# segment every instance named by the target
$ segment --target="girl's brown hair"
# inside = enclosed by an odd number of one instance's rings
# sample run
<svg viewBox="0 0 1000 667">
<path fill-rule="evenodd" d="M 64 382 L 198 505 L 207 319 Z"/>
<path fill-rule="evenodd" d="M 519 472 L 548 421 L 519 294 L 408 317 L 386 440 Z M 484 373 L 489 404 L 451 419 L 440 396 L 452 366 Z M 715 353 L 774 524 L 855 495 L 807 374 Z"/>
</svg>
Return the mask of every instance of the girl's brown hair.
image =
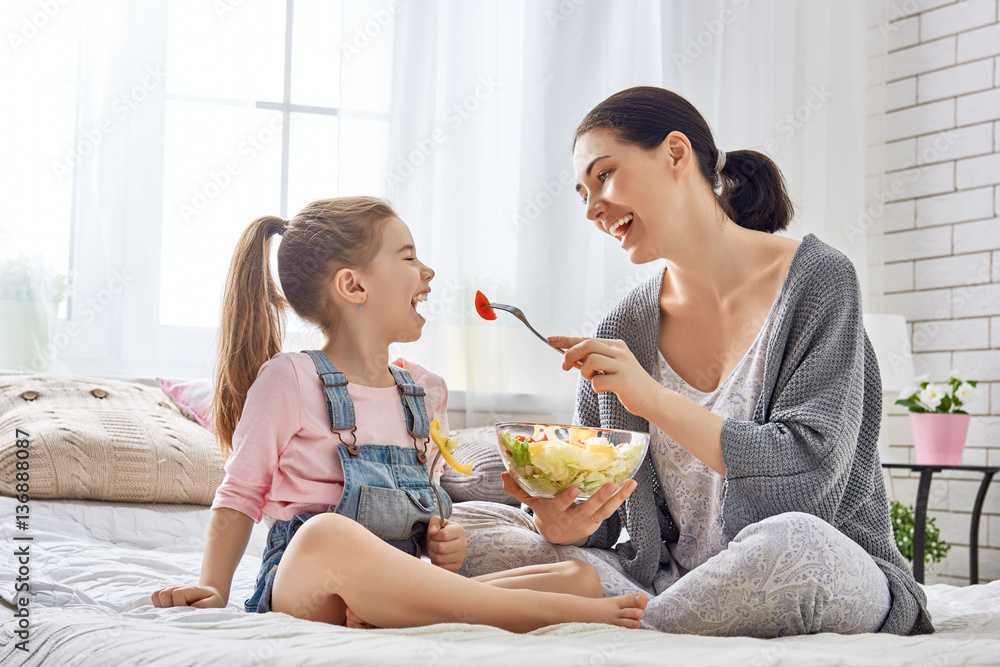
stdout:
<svg viewBox="0 0 1000 667">
<path fill-rule="evenodd" d="M 262 365 L 281 350 L 286 310 L 289 305 L 300 318 L 316 325 L 329 337 L 338 317 L 329 299 L 328 284 L 334 274 L 342 268 L 364 268 L 373 260 L 381 244 L 381 233 L 387 220 L 397 215 L 386 201 L 370 197 L 343 197 L 312 202 L 288 222 L 272 215 L 255 219 L 240 237 L 232 259 L 224 294 L 212 407 L 213 429 L 225 457 L 232 453 L 232 436 L 241 415 L 248 391 Z M 271 238 L 275 233 L 284 235 L 276 254 L 280 289 L 274 284 L 269 263 Z"/>
<path fill-rule="evenodd" d="M 723 212 L 742 227 L 772 233 L 785 229 L 793 217 L 794 211 L 780 171 L 771 159 L 759 152 L 748 150 L 728 151 L 721 174 L 714 171 L 719 154 L 707 122 L 692 104 L 682 97 L 668 90 L 655 87 L 634 87 L 612 95 L 592 109 L 577 128 L 573 144 L 584 134 L 597 128 L 608 128 L 614 131 L 619 141 L 640 146 L 648 150 L 658 147 L 670 132 L 679 131 L 689 139 L 701 173 L 713 189 L 721 188 L 716 198 Z"/>
</svg>

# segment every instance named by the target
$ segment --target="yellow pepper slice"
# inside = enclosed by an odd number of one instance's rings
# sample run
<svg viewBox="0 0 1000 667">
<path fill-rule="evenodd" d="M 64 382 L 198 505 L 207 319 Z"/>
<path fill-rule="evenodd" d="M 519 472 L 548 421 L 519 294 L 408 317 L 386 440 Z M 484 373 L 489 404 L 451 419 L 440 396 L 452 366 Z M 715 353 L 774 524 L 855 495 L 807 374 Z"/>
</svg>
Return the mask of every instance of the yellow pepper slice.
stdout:
<svg viewBox="0 0 1000 667">
<path fill-rule="evenodd" d="M 461 474 L 468 475 L 472 473 L 473 461 L 461 465 L 453 456 L 450 450 L 459 443 L 456 439 L 447 437 L 439 431 L 441 427 L 439 419 L 433 419 L 430 425 L 430 433 L 432 439 L 439 449 L 443 457 L 450 467 Z"/>
</svg>

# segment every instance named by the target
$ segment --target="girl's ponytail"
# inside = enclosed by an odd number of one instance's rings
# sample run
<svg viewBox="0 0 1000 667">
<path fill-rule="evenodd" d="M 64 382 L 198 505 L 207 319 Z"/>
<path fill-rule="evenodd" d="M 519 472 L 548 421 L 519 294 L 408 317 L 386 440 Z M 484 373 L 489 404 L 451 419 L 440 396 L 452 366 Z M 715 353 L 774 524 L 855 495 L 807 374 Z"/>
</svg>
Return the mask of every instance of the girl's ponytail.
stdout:
<svg viewBox="0 0 1000 667">
<path fill-rule="evenodd" d="M 266 216 L 253 221 L 240 237 L 231 262 L 223 299 L 212 410 L 214 432 L 226 457 L 232 452 L 232 436 L 241 415 L 248 391 L 262 365 L 281 350 L 287 302 L 273 280 L 269 265 L 271 237 L 284 231 L 286 224 L 280 217 Z"/>
</svg>

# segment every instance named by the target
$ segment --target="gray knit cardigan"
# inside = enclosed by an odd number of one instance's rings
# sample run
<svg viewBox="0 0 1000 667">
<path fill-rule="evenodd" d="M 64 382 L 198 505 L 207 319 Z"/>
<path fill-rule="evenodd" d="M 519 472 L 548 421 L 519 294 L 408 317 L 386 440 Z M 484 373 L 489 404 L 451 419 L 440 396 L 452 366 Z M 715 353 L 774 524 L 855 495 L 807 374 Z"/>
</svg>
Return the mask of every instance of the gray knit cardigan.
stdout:
<svg viewBox="0 0 1000 667">
<path fill-rule="evenodd" d="M 767 349 L 762 392 L 751 422 L 726 418 L 720 442 L 727 470 L 722 528 L 732 536 L 748 525 L 787 511 L 806 512 L 825 520 L 866 549 L 888 579 L 893 604 L 880 631 L 901 635 L 933 633 L 925 595 L 895 544 L 876 444 L 881 420 L 882 397 L 879 367 L 863 326 L 860 289 L 853 265 L 848 258 L 810 233 L 802 242 L 790 265 Z M 649 456 L 636 475 L 638 487 L 615 515 L 604 521 L 585 546 L 609 549 L 616 543 L 624 521 L 630 540 L 614 548 L 626 572 L 644 586 L 651 587 L 655 573 L 671 561 L 667 545 L 678 540 L 678 532 L 663 499 Z M 661 274 L 627 294 L 598 325 L 594 337 L 624 340 L 640 364 L 652 375 L 656 366 Z M 596 395 L 588 381 L 580 379 L 574 423 L 648 432 L 649 422 L 626 411 L 613 392 Z"/>
</svg>

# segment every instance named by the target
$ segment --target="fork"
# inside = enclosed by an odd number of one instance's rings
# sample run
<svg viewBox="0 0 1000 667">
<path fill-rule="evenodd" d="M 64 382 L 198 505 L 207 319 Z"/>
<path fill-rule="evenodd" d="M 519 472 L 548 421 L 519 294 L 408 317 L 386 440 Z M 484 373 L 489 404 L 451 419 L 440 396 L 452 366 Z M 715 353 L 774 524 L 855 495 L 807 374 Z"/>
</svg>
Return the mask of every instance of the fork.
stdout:
<svg viewBox="0 0 1000 667">
<path fill-rule="evenodd" d="M 547 339 L 533 328 L 521 310 L 517 307 L 504 304 L 490 302 L 485 306 L 488 308 L 504 310 L 510 313 L 523 322 L 526 327 L 537 337 L 544 342 L 551 348 L 556 351 L 561 355 L 564 355 L 564 350 L 550 344 Z"/>
</svg>

